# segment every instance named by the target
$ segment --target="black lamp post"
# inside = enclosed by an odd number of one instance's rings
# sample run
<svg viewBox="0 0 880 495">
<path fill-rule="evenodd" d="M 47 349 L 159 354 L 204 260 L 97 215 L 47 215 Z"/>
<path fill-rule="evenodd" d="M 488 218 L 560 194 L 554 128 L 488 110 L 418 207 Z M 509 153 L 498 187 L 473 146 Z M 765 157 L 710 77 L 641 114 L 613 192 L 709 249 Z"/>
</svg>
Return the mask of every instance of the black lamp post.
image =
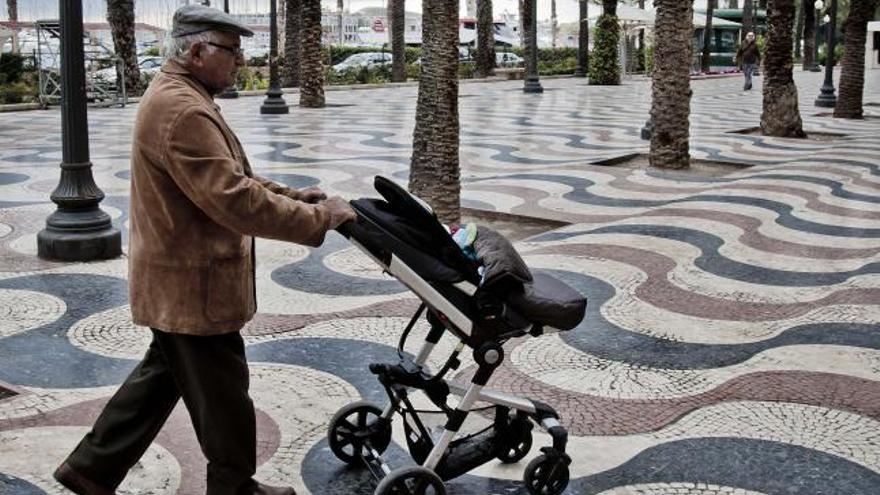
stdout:
<svg viewBox="0 0 880 495">
<path fill-rule="evenodd" d="M 108 214 L 98 207 L 105 195 L 94 182 L 89 154 L 84 59 L 82 13 L 82 3 L 78 1 L 61 1 L 60 6 L 60 17 L 62 40 L 61 77 L 62 157 L 60 182 L 49 198 L 59 207 L 47 218 L 46 228 L 39 232 L 37 238 L 38 256 L 43 259 L 67 261 L 87 261 L 113 258 L 121 255 L 121 232 L 114 227 Z"/>
<path fill-rule="evenodd" d="M 265 100 L 261 106 L 260 111 L 261 114 L 287 114 L 290 110 L 282 96 L 278 72 L 277 61 L 277 46 L 278 42 L 277 23 L 277 11 L 276 4 L 277 0 L 270 0 L 270 51 L 269 55 L 270 73 L 270 81 Z"/>
<path fill-rule="evenodd" d="M 530 18 L 526 20 L 529 24 L 523 27 L 528 30 L 528 51 L 525 63 L 526 65 L 526 72 L 523 90 L 526 93 L 542 93 L 543 89 L 539 80 L 537 65 L 537 53 L 538 49 L 537 42 L 537 0 L 525 0 L 530 2 Z"/>
<path fill-rule="evenodd" d="M 588 0 L 579 0 L 579 18 L 578 41 L 577 64 L 574 75 L 576 77 L 586 77 L 588 70 L 588 50 L 589 36 L 588 13 Z"/>
<path fill-rule="evenodd" d="M 219 98 L 229 99 L 238 98 L 239 94 L 236 88 L 236 83 L 232 83 L 234 85 L 224 89 L 223 92 L 218 95 Z M 224 0 L 224 12 L 228 14 L 229 12 L 229 0 Z"/>
<path fill-rule="evenodd" d="M 820 93 L 815 102 L 815 106 L 820 107 L 827 107 L 831 108 L 835 107 L 837 98 L 835 94 L 835 89 L 833 83 L 833 72 L 835 45 L 835 28 L 836 20 L 837 0 L 831 0 L 828 16 L 827 29 L 827 44 L 824 82 L 820 89 Z"/>
</svg>

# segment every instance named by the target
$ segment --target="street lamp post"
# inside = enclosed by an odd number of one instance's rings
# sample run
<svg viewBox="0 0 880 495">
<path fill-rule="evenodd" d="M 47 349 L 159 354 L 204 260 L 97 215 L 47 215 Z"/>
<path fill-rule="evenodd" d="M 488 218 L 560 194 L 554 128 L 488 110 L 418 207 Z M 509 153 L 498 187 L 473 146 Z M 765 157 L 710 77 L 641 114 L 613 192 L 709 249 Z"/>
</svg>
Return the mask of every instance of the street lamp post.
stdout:
<svg viewBox="0 0 880 495">
<path fill-rule="evenodd" d="M 816 0 L 814 4 L 815 12 L 814 42 L 812 62 L 808 70 L 814 72 L 821 72 L 818 62 L 819 34 L 820 16 L 821 11 L 824 7 L 823 0 Z"/>
<path fill-rule="evenodd" d="M 528 19 L 528 26 L 525 26 L 529 34 L 529 52 L 526 61 L 526 72 L 523 90 L 526 93 L 542 93 L 543 89 L 539 80 L 537 65 L 537 53 L 538 49 L 537 42 L 537 24 L 536 20 L 537 14 L 537 0 L 525 0 L 530 2 L 530 19 Z"/>
<path fill-rule="evenodd" d="M 833 72 L 835 45 L 835 31 L 837 4 L 837 0 L 831 0 L 830 9 L 826 17 L 827 27 L 827 39 L 826 52 L 825 75 L 824 82 L 820 89 L 820 93 L 815 102 L 815 106 L 832 108 L 835 107 L 837 98 L 835 94 L 835 89 L 833 83 Z"/>
<path fill-rule="evenodd" d="M 260 114 L 287 114 L 290 110 L 282 96 L 278 72 L 277 61 L 277 47 L 278 43 L 277 22 L 277 11 L 276 4 L 277 0 L 270 0 L 270 51 L 269 55 L 270 73 L 270 82 L 265 99 L 260 109 Z"/>
<path fill-rule="evenodd" d="M 97 185 L 92 174 L 92 163 L 89 159 L 89 128 L 86 104 L 85 66 L 83 58 L 82 2 L 59 2 L 61 22 L 61 141 L 62 150 L 61 179 L 49 198 L 59 207 L 46 220 L 46 228 L 37 233 L 37 255 L 42 259 L 68 261 L 87 261 L 114 258 L 122 254 L 122 236 L 107 214 L 98 205 L 104 198 L 104 193 Z"/>
<path fill-rule="evenodd" d="M 579 6 L 579 18 L 577 63 L 574 75 L 576 77 L 586 77 L 588 70 L 588 50 L 589 36 L 588 13 L 588 0 L 578 0 Z"/>
<path fill-rule="evenodd" d="M 236 83 L 233 83 L 233 85 L 224 89 L 223 92 L 218 95 L 219 98 L 230 99 L 239 97 L 239 94 L 236 88 Z M 224 0 L 224 12 L 228 14 L 229 12 L 229 0 Z"/>
<path fill-rule="evenodd" d="M 60 182 L 49 198 L 57 205 L 57 210 L 47 217 L 46 228 L 37 234 L 38 256 L 43 259 L 67 261 L 85 261 L 114 258 L 121 255 L 121 232 L 113 226 L 110 216 L 99 208 L 99 203 L 104 199 L 104 194 L 94 181 L 89 153 L 84 60 L 82 13 L 82 3 L 78 1 L 61 1 L 59 10 L 62 36 L 61 78 L 62 157 Z"/>
</svg>

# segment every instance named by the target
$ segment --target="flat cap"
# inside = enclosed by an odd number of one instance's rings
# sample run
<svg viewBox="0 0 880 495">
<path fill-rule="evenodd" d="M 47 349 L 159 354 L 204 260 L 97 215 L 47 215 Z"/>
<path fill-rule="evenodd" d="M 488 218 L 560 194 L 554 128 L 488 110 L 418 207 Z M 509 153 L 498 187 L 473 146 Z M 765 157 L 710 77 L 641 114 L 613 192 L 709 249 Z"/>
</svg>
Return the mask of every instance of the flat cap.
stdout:
<svg viewBox="0 0 880 495">
<path fill-rule="evenodd" d="M 253 36 L 254 32 L 233 17 L 217 9 L 197 4 L 181 6 L 174 14 L 171 37 L 180 37 L 213 30 L 229 32 L 247 37 Z"/>
</svg>

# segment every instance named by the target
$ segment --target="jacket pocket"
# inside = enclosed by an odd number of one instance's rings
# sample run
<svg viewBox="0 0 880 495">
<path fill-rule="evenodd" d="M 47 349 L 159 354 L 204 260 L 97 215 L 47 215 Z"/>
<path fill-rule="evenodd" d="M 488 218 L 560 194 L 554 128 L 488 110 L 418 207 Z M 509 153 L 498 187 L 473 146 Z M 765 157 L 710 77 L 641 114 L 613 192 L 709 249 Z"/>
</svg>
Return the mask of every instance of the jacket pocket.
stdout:
<svg viewBox="0 0 880 495">
<path fill-rule="evenodd" d="M 240 258 L 218 259 L 211 261 L 206 298 L 206 315 L 210 321 L 217 322 L 244 320 L 249 317 L 249 299 L 251 291 L 249 257 L 245 256 Z"/>
</svg>

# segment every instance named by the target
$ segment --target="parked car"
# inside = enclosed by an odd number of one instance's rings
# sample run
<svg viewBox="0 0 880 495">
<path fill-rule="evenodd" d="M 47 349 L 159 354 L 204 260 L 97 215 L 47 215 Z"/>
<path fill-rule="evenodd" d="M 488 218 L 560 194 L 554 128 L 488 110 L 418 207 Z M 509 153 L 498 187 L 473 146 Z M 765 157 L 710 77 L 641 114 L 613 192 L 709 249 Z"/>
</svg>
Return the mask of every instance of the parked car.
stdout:
<svg viewBox="0 0 880 495">
<path fill-rule="evenodd" d="M 392 53 L 382 52 L 364 52 L 351 55 L 341 62 L 332 66 L 332 69 L 337 72 L 341 72 L 355 68 L 371 68 L 391 64 L 392 60 Z"/>
<path fill-rule="evenodd" d="M 522 67 L 524 64 L 524 59 L 518 55 L 514 53 L 504 52 L 495 52 L 496 62 L 496 66 L 500 68 L 518 67 Z"/>
<path fill-rule="evenodd" d="M 164 60 L 160 57 L 140 57 L 138 63 L 140 72 L 142 75 L 147 74 L 153 74 L 160 70 Z M 99 70 L 94 73 L 94 78 L 114 83 L 116 78 L 116 67 L 111 67 Z"/>
</svg>

